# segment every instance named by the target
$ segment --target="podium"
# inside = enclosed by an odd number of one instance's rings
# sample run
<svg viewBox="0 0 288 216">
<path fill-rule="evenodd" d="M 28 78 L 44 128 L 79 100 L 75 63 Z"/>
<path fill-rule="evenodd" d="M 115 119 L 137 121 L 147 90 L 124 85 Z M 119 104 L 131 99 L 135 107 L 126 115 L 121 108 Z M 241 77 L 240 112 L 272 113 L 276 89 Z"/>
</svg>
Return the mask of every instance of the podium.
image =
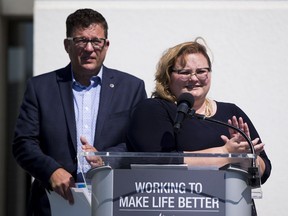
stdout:
<svg viewBox="0 0 288 216">
<path fill-rule="evenodd" d="M 204 154 L 182 153 L 141 153 L 123 152 L 121 153 L 111 152 L 109 153 L 93 153 L 94 156 L 102 158 L 105 165 L 90 169 L 86 174 L 86 178 L 91 181 L 92 189 L 92 216 L 136 216 L 146 216 L 155 215 L 159 216 L 170 215 L 195 215 L 204 216 L 208 215 L 223 216 L 227 215 L 240 216 L 251 216 L 252 198 L 262 198 L 259 176 L 252 176 L 249 172 L 250 162 L 255 156 L 251 154 Z M 201 159 L 208 160 L 214 157 L 228 158 L 239 163 L 229 164 L 223 167 L 205 166 L 190 166 L 184 163 L 184 158 L 191 158 L 197 160 Z"/>
<path fill-rule="evenodd" d="M 217 154 L 183 153 L 161 153 L 127 152 L 87 152 L 81 154 L 81 157 L 95 158 L 103 160 L 100 166 L 92 167 L 87 171 L 83 173 L 87 186 L 91 191 L 91 216 L 172 216 L 251 216 L 253 198 L 262 198 L 262 194 L 257 167 L 251 167 L 251 161 L 255 160 L 256 156 L 252 154 Z M 216 157 L 226 159 L 233 162 L 222 167 L 210 166 L 193 166 L 185 163 L 185 159 L 200 160 L 208 160 Z"/>
</svg>

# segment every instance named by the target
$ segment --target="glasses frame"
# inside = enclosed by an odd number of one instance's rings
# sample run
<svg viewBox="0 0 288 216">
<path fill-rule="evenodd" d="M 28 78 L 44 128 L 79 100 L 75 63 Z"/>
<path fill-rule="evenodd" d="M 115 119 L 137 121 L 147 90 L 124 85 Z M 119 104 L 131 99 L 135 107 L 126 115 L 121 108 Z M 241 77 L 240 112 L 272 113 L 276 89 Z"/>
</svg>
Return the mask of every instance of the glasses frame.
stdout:
<svg viewBox="0 0 288 216">
<path fill-rule="evenodd" d="M 105 46 L 106 42 L 107 39 L 105 38 L 99 38 L 95 37 L 91 39 L 89 39 L 85 37 L 67 37 L 66 39 L 73 42 L 76 46 L 83 48 L 85 48 L 89 42 L 90 42 L 92 46 L 95 50 L 97 48 L 100 49 L 98 48 L 102 49 Z M 103 41 L 103 45 L 102 46 L 98 45 L 95 45 L 96 40 L 101 41 Z M 78 44 L 79 42 L 84 43 L 86 43 L 83 46 Z M 77 41 L 78 40 L 80 41 Z"/>
<path fill-rule="evenodd" d="M 197 78 L 197 79 L 201 80 L 205 80 L 206 78 L 205 76 L 205 79 L 199 79 L 198 75 L 202 74 L 207 73 L 207 76 L 210 71 L 211 73 L 211 68 L 209 67 L 205 67 L 203 68 L 197 68 L 193 73 L 193 70 L 191 69 L 172 69 L 172 72 L 176 73 L 183 76 L 187 76 L 188 78 L 188 76 L 192 77 L 194 74 Z M 202 71 L 205 70 L 204 72 Z M 187 72 L 190 71 L 189 73 Z"/>
</svg>

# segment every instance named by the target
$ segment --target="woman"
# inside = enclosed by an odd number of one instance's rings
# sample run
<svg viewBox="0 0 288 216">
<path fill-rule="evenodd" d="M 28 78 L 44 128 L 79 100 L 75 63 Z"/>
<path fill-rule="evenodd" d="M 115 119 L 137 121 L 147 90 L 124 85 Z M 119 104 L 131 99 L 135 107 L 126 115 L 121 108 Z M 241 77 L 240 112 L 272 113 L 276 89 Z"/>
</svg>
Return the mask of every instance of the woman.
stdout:
<svg viewBox="0 0 288 216">
<path fill-rule="evenodd" d="M 152 94 L 152 98 L 140 102 L 133 113 L 128 134 L 128 141 L 127 146 L 130 151 L 141 152 L 171 152 L 175 151 L 201 153 L 246 153 L 250 152 L 248 143 L 238 132 L 207 121 L 202 121 L 195 118 L 187 118 L 183 121 L 182 126 L 179 132 L 175 134 L 174 127 L 174 121 L 177 111 L 177 100 L 181 94 L 186 93 L 192 94 L 195 100 L 193 108 L 197 113 L 223 122 L 227 122 L 239 128 L 245 132 L 247 136 L 251 138 L 257 157 L 256 161 L 259 167 L 262 184 L 268 179 L 271 169 L 271 164 L 264 150 L 264 146 L 254 126 L 246 114 L 235 104 L 220 102 L 207 98 L 211 83 L 211 62 L 204 45 L 196 41 L 181 43 L 167 50 L 160 59 L 155 76 L 156 84 L 155 90 Z M 232 162 L 228 158 L 191 159 L 185 159 L 184 163 L 195 165 L 212 165 L 220 167 Z"/>
</svg>

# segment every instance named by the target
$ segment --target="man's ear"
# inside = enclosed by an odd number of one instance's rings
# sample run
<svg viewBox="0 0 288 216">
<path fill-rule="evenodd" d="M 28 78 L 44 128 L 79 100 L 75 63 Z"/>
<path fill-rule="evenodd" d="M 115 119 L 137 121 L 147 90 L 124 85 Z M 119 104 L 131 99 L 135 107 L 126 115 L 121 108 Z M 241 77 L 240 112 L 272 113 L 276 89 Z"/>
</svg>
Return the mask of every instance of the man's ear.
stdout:
<svg viewBox="0 0 288 216">
<path fill-rule="evenodd" d="M 110 42 L 107 38 L 106 41 L 105 46 L 109 47 L 110 43 Z"/>
<path fill-rule="evenodd" d="M 63 44 L 64 42 L 64 47 L 67 53 L 69 53 L 70 45 L 70 41 L 68 39 L 64 39 Z"/>
</svg>

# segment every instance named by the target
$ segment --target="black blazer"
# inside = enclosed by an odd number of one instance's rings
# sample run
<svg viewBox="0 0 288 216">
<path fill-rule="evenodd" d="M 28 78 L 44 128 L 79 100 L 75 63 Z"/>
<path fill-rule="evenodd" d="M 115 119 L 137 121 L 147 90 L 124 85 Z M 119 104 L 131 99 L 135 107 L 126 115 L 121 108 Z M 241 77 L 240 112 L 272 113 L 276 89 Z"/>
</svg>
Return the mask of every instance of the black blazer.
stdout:
<svg viewBox="0 0 288 216">
<path fill-rule="evenodd" d="M 77 167 L 77 161 L 76 154 L 77 150 L 76 131 L 76 126 L 73 101 L 72 82 L 71 66 L 70 63 L 67 67 L 31 78 L 27 83 L 27 87 L 20 110 L 20 113 L 16 123 L 15 134 L 13 145 L 13 153 L 19 165 L 36 179 L 37 188 L 32 189 L 35 193 L 41 187 L 49 188 L 49 179 L 52 173 L 58 168 L 62 167 L 71 173 L 75 178 Z M 130 111 L 137 103 L 147 97 L 143 81 L 129 74 L 112 69 L 103 66 L 103 72 L 100 96 L 100 102 L 97 121 L 94 146 L 100 151 L 125 151 L 125 137 L 128 124 Z"/>
</svg>

